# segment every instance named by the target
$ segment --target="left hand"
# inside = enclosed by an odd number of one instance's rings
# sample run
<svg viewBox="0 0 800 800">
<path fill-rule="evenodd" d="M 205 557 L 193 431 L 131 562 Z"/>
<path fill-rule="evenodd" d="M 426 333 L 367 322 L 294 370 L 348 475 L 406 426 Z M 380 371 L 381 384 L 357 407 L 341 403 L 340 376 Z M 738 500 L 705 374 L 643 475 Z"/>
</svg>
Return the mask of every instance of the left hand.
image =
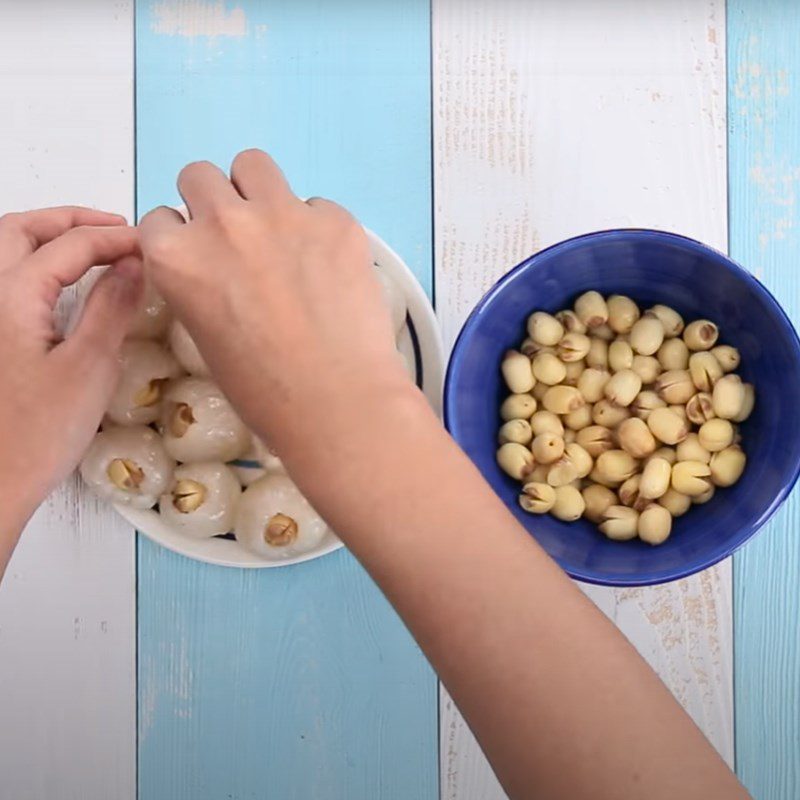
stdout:
<svg viewBox="0 0 800 800">
<path fill-rule="evenodd" d="M 23 524 L 47 494 L 75 468 L 96 431 L 118 380 L 118 351 L 141 294 L 142 281 L 136 228 L 128 227 L 120 216 L 82 208 L 66 207 L 11 214 L 0 219 L 0 444 L 0 576 Z M 54 321 L 54 309 L 63 289 L 79 280 L 93 265 L 114 265 L 94 285 L 75 331 L 63 342 Z"/>
</svg>

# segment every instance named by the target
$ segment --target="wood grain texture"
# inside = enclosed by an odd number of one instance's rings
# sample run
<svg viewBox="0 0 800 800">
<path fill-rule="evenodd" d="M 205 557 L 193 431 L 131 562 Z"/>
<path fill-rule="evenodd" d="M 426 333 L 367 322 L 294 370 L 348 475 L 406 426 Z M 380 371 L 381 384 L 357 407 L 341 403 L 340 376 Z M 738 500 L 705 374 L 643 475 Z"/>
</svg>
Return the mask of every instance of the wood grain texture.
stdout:
<svg viewBox="0 0 800 800">
<path fill-rule="evenodd" d="M 140 726 L 139 795 L 142 800 L 193 800 L 262 797 L 332 800 L 432 798 L 438 795 L 436 678 L 399 620 L 359 565 L 344 551 L 298 566 L 247 572 L 190 562 L 139 538 L 139 680 Z M 427 289 L 431 286 L 430 35 L 428 0 L 322 3 L 315 1 L 141 2 L 137 9 L 138 211 L 177 200 L 173 179 L 187 161 L 204 157 L 227 167 L 236 151 L 253 146 L 265 147 L 279 160 L 298 194 L 324 194 L 345 204 L 403 255 Z"/>
<path fill-rule="evenodd" d="M 800 278 L 796 269 L 800 258 L 800 106 L 798 102 L 800 71 L 800 6 L 776 0 L 728 0 L 728 66 L 730 213 L 731 255 L 757 275 L 775 295 L 796 325 L 800 319 Z M 765 530 L 734 557 L 736 759 L 738 775 L 753 795 L 761 800 L 788 800 L 800 797 L 800 637 L 798 627 L 800 556 L 800 507 L 796 492 Z"/>
<path fill-rule="evenodd" d="M 657 227 L 693 236 L 723 250 L 726 246 L 725 14 L 723 0 L 631 0 L 521 3 L 516 0 L 435 0 L 433 7 L 435 274 L 438 310 L 447 344 L 452 343 L 468 311 L 497 278 L 532 252 L 567 237 L 595 229 L 625 226 Z M 663 587 L 614 590 L 586 586 L 585 591 L 615 622 L 653 666 L 727 760 L 733 761 L 731 599 L 729 562 L 698 576 Z M 442 797 L 451 800 L 503 798 L 503 794 L 462 718 L 443 690 L 441 702 Z"/>
<path fill-rule="evenodd" d="M 24 800 L 93 800 L 98 797 L 131 800 L 135 795 L 135 556 L 133 531 L 117 516 L 72 480 L 45 503 L 27 527 L 0 589 L 0 797 Z M 0 188 L 0 212 L 67 203 L 85 204 L 133 216 L 133 4 L 98 0 L 66 4 L 53 0 L 37 3 L 14 0 L 3 3 L 0 30 L 0 106 L 3 110 L 0 143 L 3 178 Z"/>
</svg>

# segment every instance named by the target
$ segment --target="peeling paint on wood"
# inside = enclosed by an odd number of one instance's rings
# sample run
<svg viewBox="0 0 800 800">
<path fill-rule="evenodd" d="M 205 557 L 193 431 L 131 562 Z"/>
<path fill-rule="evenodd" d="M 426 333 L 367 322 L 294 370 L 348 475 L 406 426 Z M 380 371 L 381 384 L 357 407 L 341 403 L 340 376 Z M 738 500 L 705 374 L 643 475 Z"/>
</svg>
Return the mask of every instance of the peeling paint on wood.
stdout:
<svg viewBox="0 0 800 800">
<path fill-rule="evenodd" d="M 244 10 L 241 6 L 230 6 L 221 0 L 217 2 L 205 2 L 201 0 L 165 0 L 152 4 L 152 30 L 155 34 L 189 37 L 244 37 L 247 33 L 247 21 Z"/>
</svg>

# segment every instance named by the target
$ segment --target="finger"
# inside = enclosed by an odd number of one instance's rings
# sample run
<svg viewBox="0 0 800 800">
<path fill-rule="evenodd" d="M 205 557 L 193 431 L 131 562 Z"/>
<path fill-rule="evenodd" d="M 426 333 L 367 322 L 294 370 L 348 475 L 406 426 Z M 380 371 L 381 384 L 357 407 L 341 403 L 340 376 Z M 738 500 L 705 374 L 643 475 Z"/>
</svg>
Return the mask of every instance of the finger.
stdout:
<svg viewBox="0 0 800 800">
<path fill-rule="evenodd" d="M 138 258 L 130 257 L 121 260 L 107 271 L 97 282 L 88 297 L 78 326 L 66 340 L 52 349 L 47 357 L 59 385 L 62 389 L 65 403 L 72 404 L 71 424 L 66 432 L 77 453 L 83 452 L 101 419 L 119 380 L 121 369 L 119 351 L 124 335 L 142 293 L 142 267 Z"/>
<path fill-rule="evenodd" d="M 363 228 L 355 217 L 344 207 L 330 200 L 319 197 L 313 197 L 306 200 L 306 205 L 311 209 L 313 213 L 319 215 L 319 220 L 336 227 L 342 233 L 350 232 L 357 234 L 360 238 L 364 238 Z"/>
<path fill-rule="evenodd" d="M 143 251 L 147 250 L 153 239 L 158 237 L 162 233 L 178 229 L 185 224 L 185 219 L 177 210 L 168 206 L 160 206 L 153 209 L 142 217 L 139 223 L 140 238 Z"/>
<path fill-rule="evenodd" d="M 123 216 L 87 208 L 74 206 L 64 206 L 10 214 L 0 217 L 0 270 L 15 263 L 72 228 L 85 225 L 96 226 L 124 225 L 126 221 Z"/>
<path fill-rule="evenodd" d="M 160 206 L 147 213 L 139 223 L 140 237 L 140 244 L 144 261 L 145 272 L 159 292 L 163 292 L 164 276 L 171 272 L 182 263 L 186 256 L 186 249 L 180 235 L 185 228 L 186 222 L 181 213 L 171 207 Z"/>
<path fill-rule="evenodd" d="M 139 248 L 137 228 L 127 226 L 111 227 L 91 227 L 85 226 L 71 229 L 56 239 L 43 246 L 28 258 L 28 271 L 57 282 L 63 287 L 74 283 L 92 267 L 116 262 L 126 256 L 138 254 Z"/>
<path fill-rule="evenodd" d="M 87 297 L 79 322 L 64 344 L 57 346 L 65 348 L 76 356 L 94 358 L 104 354 L 116 355 L 128 329 L 131 320 L 143 293 L 143 270 L 141 260 L 138 256 L 130 256 L 120 260 L 108 269 L 98 280 Z"/>
<path fill-rule="evenodd" d="M 232 202 L 239 202 L 241 199 L 228 178 L 219 168 L 207 161 L 200 161 L 189 164 L 181 170 L 177 180 L 178 189 L 186 204 L 193 219 L 209 215 L 213 210 L 221 205 Z"/>
<path fill-rule="evenodd" d="M 258 149 L 249 149 L 238 154 L 231 165 L 231 181 L 243 198 L 271 205 L 275 205 L 298 202 L 280 168 L 268 154 Z"/>
<path fill-rule="evenodd" d="M 332 201 L 321 197 L 311 197 L 305 201 L 308 206 L 317 211 L 323 212 L 329 215 L 335 216 L 345 220 L 355 220 L 348 210 Z"/>
</svg>

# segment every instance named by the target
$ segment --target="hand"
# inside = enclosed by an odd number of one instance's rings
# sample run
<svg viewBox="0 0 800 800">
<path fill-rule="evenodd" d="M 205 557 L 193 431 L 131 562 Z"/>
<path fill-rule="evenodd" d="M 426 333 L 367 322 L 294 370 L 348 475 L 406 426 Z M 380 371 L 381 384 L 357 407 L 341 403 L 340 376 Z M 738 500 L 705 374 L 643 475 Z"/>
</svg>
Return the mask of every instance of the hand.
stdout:
<svg viewBox="0 0 800 800">
<path fill-rule="evenodd" d="M 236 156 L 229 177 L 206 161 L 187 166 L 177 182 L 192 217 L 187 224 L 173 208 L 156 208 L 140 221 L 142 250 L 148 274 L 196 340 L 213 373 L 247 422 L 281 451 L 299 443 L 307 445 L 316 428 L 341 411 L 354 425 L 368 395 L 388 391 L 412 389 L 396 355 L 390 320 L 373 273 L 365 231 L 344 209 L 324 199 L 298 200 L 273 160 L 260 150 L 248 150 Z"/>
<path fill-rule="evenodd" d="M 0 576 L 22 526 L 41 500 L 74 469 L 98 426 L 118 379 L 118 350 L 141 291 L 141 271 L 136 229 L 126 226 L 123 217 L 83 208 L 55 208 L 4 216 L 0 220 L 0 364 L 3 370 L 0 414 Z M 63 288 L 74 283 L 94 265 L 113 264 L 92 289 L 74 332 L 63 342 L 54 322 L 54 310 Z"/>
</svg>

